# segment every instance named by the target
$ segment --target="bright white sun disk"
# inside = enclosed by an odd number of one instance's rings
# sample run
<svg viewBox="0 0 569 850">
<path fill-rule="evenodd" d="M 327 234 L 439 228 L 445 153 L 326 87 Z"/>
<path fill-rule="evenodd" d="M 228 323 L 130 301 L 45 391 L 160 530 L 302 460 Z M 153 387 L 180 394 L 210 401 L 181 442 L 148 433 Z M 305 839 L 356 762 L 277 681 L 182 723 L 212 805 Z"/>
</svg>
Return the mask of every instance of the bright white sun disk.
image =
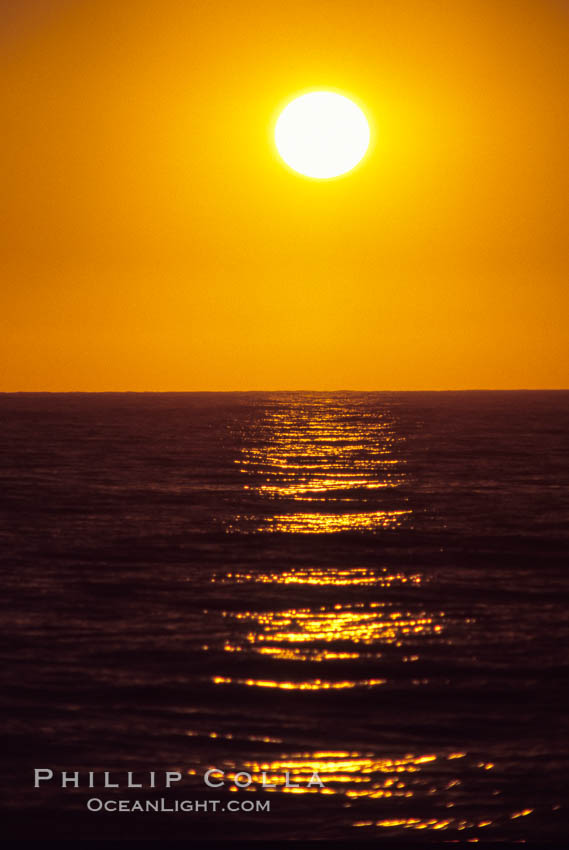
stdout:
<svg viewBox="0 0 569 850">
<path fill-rule="evenodd" d="M 300 96 L 288 104 L 278 118 L 275 129 L 275 144 L 282 158 L 294 170 L 308 177 L 324 179 L 341 175 L 353 169 L 363 157 L 369 145 L 370 131 L 365 115 L 357 105 L 344 96 L 329 91 L 317 91 Z"/>
</svg>

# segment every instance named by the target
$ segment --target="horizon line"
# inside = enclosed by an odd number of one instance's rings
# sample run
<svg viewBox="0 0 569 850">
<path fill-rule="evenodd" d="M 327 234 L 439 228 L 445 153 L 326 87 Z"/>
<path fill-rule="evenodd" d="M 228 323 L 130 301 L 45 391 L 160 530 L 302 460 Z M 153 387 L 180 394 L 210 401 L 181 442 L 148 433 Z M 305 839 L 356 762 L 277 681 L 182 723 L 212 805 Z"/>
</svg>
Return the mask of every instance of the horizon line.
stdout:
<svg viewBox="0 0 569 850">
<path fill-rule="evenodd" d="M 422 389 L 349 389 L 345 388 L 329 389 L 267 389 L 181 390 L 126 390 L 122 389 L 110 390 L 0 390 L 0 395 L 105 395 L 128 394 L 170 394 L 174 395 L 185 394 L 242 394 L 255 393 L 259 394 L 268 393 L 425 393 L 492 392 L 569 392 L 569 387 L 525 387 L 491 388 L 485 387 L 463 388 L 448 388 L 440 389 L 436 388 Z"/>
</svg>

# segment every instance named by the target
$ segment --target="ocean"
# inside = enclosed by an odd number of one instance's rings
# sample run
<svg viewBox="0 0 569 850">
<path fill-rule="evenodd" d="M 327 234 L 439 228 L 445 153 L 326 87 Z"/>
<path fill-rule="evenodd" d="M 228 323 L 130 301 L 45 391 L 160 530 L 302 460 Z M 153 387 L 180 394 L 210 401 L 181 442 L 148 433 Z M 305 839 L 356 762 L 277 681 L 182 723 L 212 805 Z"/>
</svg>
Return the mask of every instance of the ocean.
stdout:
<svg viewBox="0 0 569 850">
<path fill-rule="evenodd" d="M 3 833 L 21 839 L 239 839 L 441 841 L 559 841 L 567 832 L 568 731 L 566 690 L 568 663 L 569 391 L 396 392 L 0 394 L 0 555 L 2 563 L 2 686 Z M 113 804 L 159 800 L 166 811 L 112 811 Z M 78 787 L 61 787 L 61 773 L 78 773 Z M 54 774 L 34 788 L 35 768 Z M 167 770 L 182 777 L 165 789 L 162 778 Z M 193 802 L 193 811 L 168 811 L 184 800 Z M 214 768 L 215 788 L 205 785 L 203 773 Z M 118 789 L 101 787 L 105 770 Z M 128 771 L 142 789 L 126 788 Z M 219 800 L 217 811 L 194 803 Z"/>
</svg>

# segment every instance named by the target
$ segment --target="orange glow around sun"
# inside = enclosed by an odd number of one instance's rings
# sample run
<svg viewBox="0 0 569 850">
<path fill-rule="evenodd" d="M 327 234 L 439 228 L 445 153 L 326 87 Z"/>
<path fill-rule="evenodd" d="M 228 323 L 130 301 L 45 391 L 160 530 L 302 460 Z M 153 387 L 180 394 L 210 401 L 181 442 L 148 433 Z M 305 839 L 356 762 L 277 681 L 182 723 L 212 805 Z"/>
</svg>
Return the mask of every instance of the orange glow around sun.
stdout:
<svg viewBox="0 0 569 850">
<path fill-rule="evenodd" d="M 567 387 L 569 355 L 566 343 L 569 167 L 567 161 L 569 16 L 561 3 L 476 0 L 379 4 L 373 0 L 327 3 L 293 0 L 285 6 L 252 0 L 198 4 L 180 0 L 38 4 L 24 0 L 6 7 L 2 38 L 3 129 L 0 140 L 3 186 L 0 390 L 406 389 Z M 333 113 L 323 148 L 308 151 L 307 124 L 314 111 L 295 117 L 279 141 L 276 124 L 292 101 L 310 92 L 330 92 L 353 103 L 353 124 Z"/>
</svg>

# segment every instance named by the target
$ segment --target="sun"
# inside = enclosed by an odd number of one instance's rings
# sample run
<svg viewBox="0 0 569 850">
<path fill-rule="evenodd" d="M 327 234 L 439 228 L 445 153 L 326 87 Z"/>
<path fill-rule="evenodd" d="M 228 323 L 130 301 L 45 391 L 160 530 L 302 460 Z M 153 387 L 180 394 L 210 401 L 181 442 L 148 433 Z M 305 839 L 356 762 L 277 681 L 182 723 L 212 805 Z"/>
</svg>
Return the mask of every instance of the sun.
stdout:
<svg viewBox="0 0 569 850">
<path fill-rule="evenodd" d="M 361 109 L 347 97 L 330 91 L 315 91 L 300 96 L 291 101 L 280 114 L 275 127 L 275 141 L 278 152 L 287 165 L 299 173 L 312 178 L 328 179 L 350 172 L 361 160 L 369 147 L 370 131 L 367 119 Z"/>
</svg>

